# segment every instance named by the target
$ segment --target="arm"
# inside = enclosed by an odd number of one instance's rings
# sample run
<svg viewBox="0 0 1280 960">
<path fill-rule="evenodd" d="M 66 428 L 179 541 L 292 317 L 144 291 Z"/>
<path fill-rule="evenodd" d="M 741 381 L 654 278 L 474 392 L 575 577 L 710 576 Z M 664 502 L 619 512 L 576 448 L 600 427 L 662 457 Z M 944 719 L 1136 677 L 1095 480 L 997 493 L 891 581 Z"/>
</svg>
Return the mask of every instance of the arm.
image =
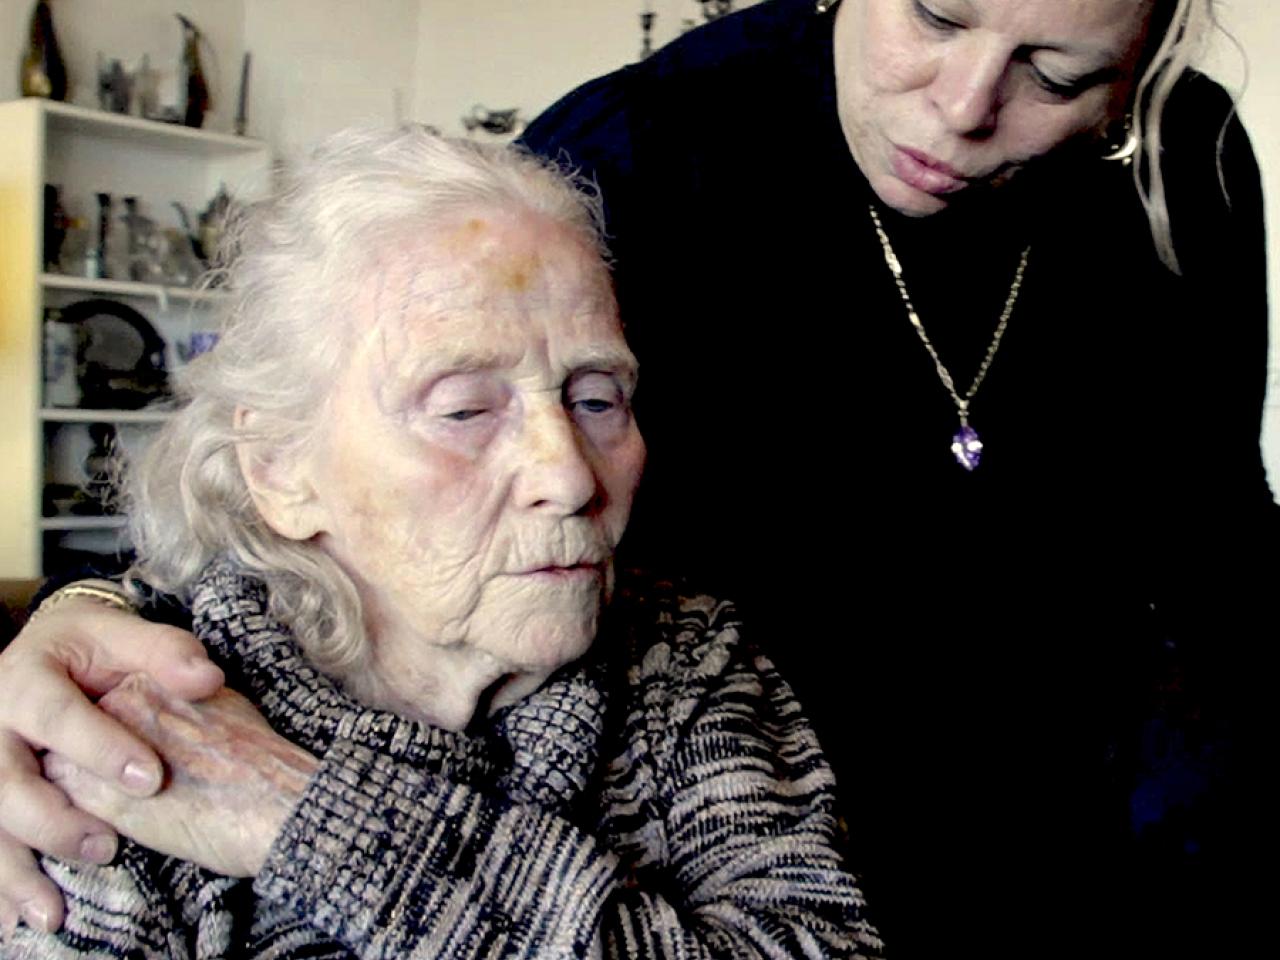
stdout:
<svg viewBox="0 0 1280 960">
<path fill-rule="evenodd" d="M 222 672 L 208 662 L 199 643 L 182 629 L 148 621 L 83 598 L 72 598 L 40 613 L 0 655 L 0 928 L 12 931 L 19 917 L 38 929 L 56 929 L 62 923 L 63 903 L 57 887 L 40 872 L 30 848 L 66 859 L 105 863 L 116 853 L 116 835 L 108 824 L 73 807 L 62 792 L 42 778 L 35 751 L 51 748 L 135 795 L 150 795 L 160 784 L 160 763 L 152 750 L 139 738 L 95 708 L 89 698 L 110 689 L 131 671 L 147 671 L 175 695 L 193 699 L 208 695 L 222 685 Z"/>
<path fill-rule="evenodd" d="M 673 682 L 655 683 L 633 699 L 630 746 L 606 773 L 604 829 L 614 848 L 649 843 L 649 855 L 631 853 L 631 866 L 560 811 L 478 791 L 405 768 L 349 742 L 335 742 L 256 880 L 258 895 L 283 901 L 364 957 L 410 956 L 505 957 L 585 956 L 600 946 L 610 958 L 709 958 L 877 956 L 880 943 L 863 917 L 862 895 L 836 853 L 831 774 L 789 690 L 766 661 L 739 651 L 734 630 L 715 630 Z M 523 797 L 537 794 L 524 775 L 506 778 Z"/>
<path fill-rule="evenodd" d="M 560 680 L 510 710 L 499 723 L 515 758 L 494 792 L 401 763 L 349 740 L 335 740 L 319 763 L 271 733 L 247 703 L 228 711 L 217 706 L 229 693 L 194 707 L 162 700 L 153 687 L 129 685 L 107 697 L 107 704 L 155 743 L 172 772 L 167 789 L 141 802 L 76 771 L 57 771 L 70 795 L 146 845 L 224 873 L 255 875 L 254 892 L 279 916 L 307 918 L 316 931 L 367 957 L 435 956 L 520 958 L 590 955 L 601 947 L 615 957 L 871 956 L 879 943 L 862 916 L 861 894 L 835 852 L 831 775 L 789 691 L 766 661 L 739 652 L 735 630 L 719 625 L 681 646 L 631 700 L 627 744 L 607 771 L 600 814 L 584 813 L 591 830 L 570 815 L 575 802 L 570 757 L 604 716 Z M 630 850 L 625 864 L 611 848 Z"/>
</svg>

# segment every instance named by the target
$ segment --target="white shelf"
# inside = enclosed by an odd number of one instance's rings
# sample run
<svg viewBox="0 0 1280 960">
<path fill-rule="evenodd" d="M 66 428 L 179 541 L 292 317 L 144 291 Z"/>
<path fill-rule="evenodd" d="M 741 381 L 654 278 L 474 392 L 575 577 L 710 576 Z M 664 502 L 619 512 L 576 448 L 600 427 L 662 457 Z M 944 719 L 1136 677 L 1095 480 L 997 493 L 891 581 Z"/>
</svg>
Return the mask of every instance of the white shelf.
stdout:
<svg viewBox="0 0 1280 960">
<path fill-rule="evenodd" d="M 112 516 L 73 516 L 45 517 L 41 518 L 39 526 L 42 531 L 77 531 L 123 529 L 127 524 L 127 517 L 114 515 Z"/>
<path fill-rule="evenodd" d="M 102 294 L 112 296 L 128 296 L 154 299 L 164 307 L 168 300 L 188 301 L 192 302 L 226 300 L 230 295 L 221 291 L 202 290 L 197 288 L 173 287 L 149 284 L 139 282 L 84 278 L 61 274 L 43 273 L 41 277 L 41 285 L 47 289 L 58 289 Z"/>
<path fill-rule="evenodd" d="M 47 422 L 78 423 L 148 424 L 165 422 L 173 416 L 173 411 L 148 409 L 138 410 L 91 409 L 83 408 L 47 408 L 40 409 L 40 418 Z"/>
<path fill-rule="evenodd" d="M 0 103 L 0 314 L 2 383 L 8 414 L 0 418 L 0 490 L 0 577 L 31 578 L 56 572 L 83 552 L 113 552 L 124 525 L 123 518 L 75 515 L 43 516 L 51 483 L 80 486 L 96 423 L 114 425 L 127 454 L 138 455 L 171 412 L 164 409 L 128 410 L 43 407 L 42 357 L 43 310 L 95 296 L 126 302 L 143 313 L 166 343 L 166 355 L 176 369 L 183 342 L 214 322 L 211 312 L 231 302 L 232 293 L 44 272 L 42 260 L 43 201 L 46 184 L 56 185 L 67 212 L 96 222 L 95 194 L 137 198 L 144 208 L 167 220 L 173 203 L 190 212 L 203 211 L 223 189 L 238 202 L 266 195 L 272 179 L 271 151 L 263 141 L 109 113 L 78 106 L 27 98 Z"/>
<path fill-rule="evenodd" d="M 162 148 L 179 147 L 187 152 L 201 153 L 211 156 L 239 153 L 249 153 L 263 149 L 265 145 L 261 140 L 155 121 L 51 101 L 41 101 L 51 128 L 57 131 L 81 132 L 101 137 L 116 137 L 127 140 L 136 145 Z"/>
</svg>

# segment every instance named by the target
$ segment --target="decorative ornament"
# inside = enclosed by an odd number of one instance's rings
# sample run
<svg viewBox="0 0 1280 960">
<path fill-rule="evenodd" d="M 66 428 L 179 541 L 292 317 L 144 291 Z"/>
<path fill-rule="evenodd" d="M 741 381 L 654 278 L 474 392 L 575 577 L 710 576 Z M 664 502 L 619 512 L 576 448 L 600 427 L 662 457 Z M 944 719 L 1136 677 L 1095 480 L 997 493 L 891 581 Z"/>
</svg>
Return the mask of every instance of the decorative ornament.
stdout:
<svg viewBox="0 0 1280 960">
<path fill-rule="evenodd" d="M 642 33 L 642 44 L 639 56 L 643 60 L 653 53 L 652 34 L 654 23 L 656 19 L 656 14 L 652 9 L 650 4 L 646 2 L 646 8 L 639 14 Z"/>
<path fill-rule="evenodd" d="M 29 41 L 20 61 L 20 88 L 23 95 L 46 98 L 57 101 L 65 101 L 68 93 L 68 77 L 53 24 L 52 12 L 47 0 L 40 0 L 35 4 L 30 22 Z"/>
<path fill-rule="evenodd" d="M 884 230 L 874 204 L 870 204 L 869 212 L 886 260 L 912 325 L 933 362 L 939 378 L 955 405 L 960 420 L 960 428 L 952 438 L 951 451 L 957 462 L 970 473 L 980 465 L 984 445 L 978 433 L 970 424 L 968 419 L 970 404 L 984 380 L 998 350 L 1014 307 L 1018 298 L 1030 252 L 1030 246 L 1024 248 L 1008 295 L 991 342 L 971 384 L 963 396 L 958 393 L 952 376 L 929 339 L 919 316 L 912 303 L 903 278 L 901 265 Z"/>
<path fill-rule="evenodd" d="M 480 104 L 475 104 L 469 114 L 461 119 L 466 131 L 471 132 L 478 128 L 490 134 L 497 136 L 514 134 L 525 122 L 519 115 L 519 108 L 512 108 L 493 110 L 489 109 Z"/>
<path fill-rule="evenodd" d="M 734 0 L 698 0 L 701 7 L 704 22 L 711 22 L 734 11 Z"/>
<path fill-rule="evenodd" d="M 183 113 L 183 124 L 189 127 L 198 128 L 202 126 L 206 112 L 210 109 L 211 101 L 209 88 L 200 59 L 200 41 L 205 38 L 193 21 L 181 14 L 175 14 L 181 23 L 183 30 L 183 47 L 181 59 L 185 75 L 185 107 Z"/>
</svg>

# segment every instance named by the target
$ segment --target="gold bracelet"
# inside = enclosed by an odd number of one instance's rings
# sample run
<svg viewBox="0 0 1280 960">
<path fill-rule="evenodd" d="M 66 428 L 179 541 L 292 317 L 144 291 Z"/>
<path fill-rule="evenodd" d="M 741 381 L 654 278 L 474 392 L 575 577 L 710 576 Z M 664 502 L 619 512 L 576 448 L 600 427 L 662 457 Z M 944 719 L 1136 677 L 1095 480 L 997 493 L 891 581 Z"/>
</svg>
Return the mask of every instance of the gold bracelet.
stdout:
<svg viewBox="0 0 1280 960">
<path fill-rule="evenodd" d="M 110 581 L 96 580 L 74 582 L 60 588 L 45 598 L 27 620 L 28 624 L 33 622 L 43 613 L 68 599 L 75 597 L 84 597 L 120 610 L 136 614 L 138 609 L 123 589 Z"/>
</svg>

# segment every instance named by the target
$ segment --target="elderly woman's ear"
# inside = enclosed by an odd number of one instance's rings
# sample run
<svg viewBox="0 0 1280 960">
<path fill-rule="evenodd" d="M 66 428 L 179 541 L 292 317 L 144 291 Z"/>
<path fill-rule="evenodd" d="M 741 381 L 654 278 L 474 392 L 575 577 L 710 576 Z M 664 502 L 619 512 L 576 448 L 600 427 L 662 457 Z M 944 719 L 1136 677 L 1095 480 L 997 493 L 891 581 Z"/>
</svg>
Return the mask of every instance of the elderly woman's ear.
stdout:
<svg viewBox="0 0 1280 960">
<path fill-rule="evenodd" d="M 288 539 L 305 541 L 325 529 L 325 512 L 311 480 L 311 473 L 305 459 L 293 453 L 283 454 L 249 438 L 236 443 L 237 458 L 246 486 L 261 517 L 274 532 Z M 235 411 L 234 424 L 237 434 L 252 436 L 254 411 L 241 407 Z"/>
</svg>

